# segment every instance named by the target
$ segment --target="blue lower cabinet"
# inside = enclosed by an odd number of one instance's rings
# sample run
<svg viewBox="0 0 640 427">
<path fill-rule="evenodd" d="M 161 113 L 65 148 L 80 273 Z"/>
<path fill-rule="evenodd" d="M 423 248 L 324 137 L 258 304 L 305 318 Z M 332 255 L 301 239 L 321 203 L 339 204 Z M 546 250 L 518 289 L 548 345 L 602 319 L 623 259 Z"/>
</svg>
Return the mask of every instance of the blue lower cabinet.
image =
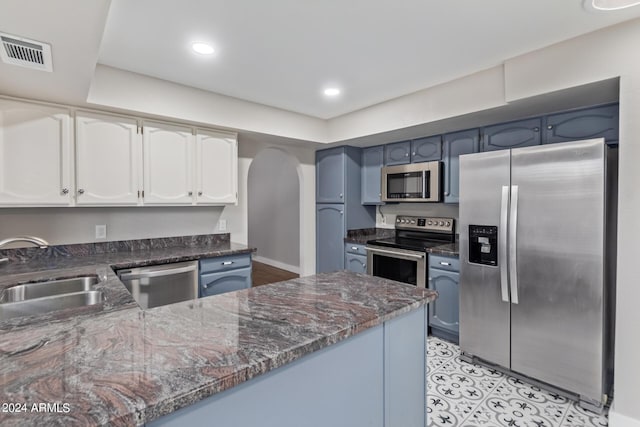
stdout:
<svg viewBox="0 0 640 427">
<path fill-rule="evenodd" d="M 347 253 L 345 256 L 345 269 L 357 273 L 366 273 L 366 256 Z"/>
<path fill-rule="evenodd" d="M 214 295 L 237 290 L 250 288 L 252 283 L 251 254 L 236 254 L 231 255 L 204 259 L 200 260 L 200 287 L 199 296 L 202 297 Z"/>
<path fill-rule="evenodd" d="M 251 286 L 251 267 L 247 268 L 244 268 L 222 272 L 201 274 L 200 279 L 200 296 L 203 297 L 250 288 Z"/>
<path fill-rule="evenodd" d="M 457 343 L 459 334 L 459 272 L 458 270 L 459 262 L 458 258 L 435 256 L 429 256 L 429 269 L 428 288 L 438 292 L 438 298 L 430 303 L 429 312 L 429 324 L 432 335 L 440 336 L 453 341 Z"/>
</svg>

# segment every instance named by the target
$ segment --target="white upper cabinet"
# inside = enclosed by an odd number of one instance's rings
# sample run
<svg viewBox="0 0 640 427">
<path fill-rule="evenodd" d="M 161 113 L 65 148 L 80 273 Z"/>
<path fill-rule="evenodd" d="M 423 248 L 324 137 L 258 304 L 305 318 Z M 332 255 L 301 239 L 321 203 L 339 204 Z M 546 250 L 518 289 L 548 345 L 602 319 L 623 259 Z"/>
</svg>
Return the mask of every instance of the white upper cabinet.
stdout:
<svg viewBox="0 0 640 427">
<path fill-rule="evenodd" d="M 197 204 L 216 204 L 237 203 L 237 141 L 235 135 L 207 131 L 198 129 L 196 137 L 196 186 Z"/>
<path fill-rule="evenodd" d="M 140 196 L 142 188 L 142 144 L 136 119 L 97 114 L 86 112 L 76 112 L 76 204 L 81 205 L 137 205 L 141 200 Z"/>
<path fill-rule="evenodd" d="M 69 110 L 7 100 L 0 100 L 0 206 L 67 206 L 73 202 L 73 164 L 72 137 Z"/>
<path fill-rule="evenodd" d="M 144 173 L 144 204 L 168 204 L 175 205 L 184 204 L 189 205 L 194 202 L 193 177 L 193 165 L 194 161 L 192 128 L 175 126 L 156 122 L 145 122 L 143 129 Z"/>
</svg>

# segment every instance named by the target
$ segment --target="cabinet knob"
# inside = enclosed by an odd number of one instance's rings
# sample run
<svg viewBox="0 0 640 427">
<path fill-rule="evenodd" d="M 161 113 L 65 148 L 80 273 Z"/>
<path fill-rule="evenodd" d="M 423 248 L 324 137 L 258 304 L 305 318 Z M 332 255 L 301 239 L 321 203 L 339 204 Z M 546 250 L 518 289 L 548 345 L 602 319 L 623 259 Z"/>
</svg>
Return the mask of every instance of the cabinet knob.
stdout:
<svg viewBox="0 0 640 427">
<path fill-rule="evenodd" d="M 69 193 L 69 189 L 68 188 L 64 188 L 60 191 L 63 192 L 61 193 L 65 195 Z"/>
<path fill-rule="evenodd" d="M 537 127 L 536 127 L 532 130 L 535 132 L 539 132 L 539 128 Z"/>
<path fill-rule="evenodd" d="M 414 156 L 416 155 L 416 152 L 412 152 L 411 155 Z"/>
<path fill-rule="evenodd" d="M 341 198 L 343 198 L 343 193 L 340 193 L 339 196 Z"/>
<path fill-rule="evenodd" d="M 84 194 L 85 190 L 83 189 L 79 189 L 78 192 L 80 194 Z"/>
<path fill-rule="evenodd" d="M 204 284 L 202 285 L 204 289 L 207 289 L 208 285 L 207 287 L 207 284 Z"/>
<path fill-rule="evenodd" d="M 548 125 L 547 128 L 548 129 L 550 130 L 553 129 L 553 125 Z"/>
<path fill-rule="evenodd" d="M 188 196 L 193 196 L 193 191 L 189 191 L 188 194 Z"/>
<path fill-rule="evenodd" d="M 381 197 L 382 195 L 382 193 L 379 193 L 378 196 Z"/>
<path fill-rule="evenodd" d="M 351 249 L 357 251 L 358 249 L 358 247 L 356 246 L 352 246 Z"/>
<path fill-rule="evenodd" d="M 364 263 L 362 263 L 362 267 L 365 268 L 366 268 L 366 264 Z"/>
<path fill-rule="evenodd" d="M 198 191 L 198 196 L 202 196 L 203 194 L 203 192 L 202 191 Z"/>
<path fill-rule="evenodd" d="M 409 153 L 405 153 L 405 157 L 408 157 L 409 155 Z"/>
<path fill-rule="evenodd" d="M 344 214 L 343 210 L 338 211 L 340 212 L 340 215 L 343 215 Z"/>
</svg>

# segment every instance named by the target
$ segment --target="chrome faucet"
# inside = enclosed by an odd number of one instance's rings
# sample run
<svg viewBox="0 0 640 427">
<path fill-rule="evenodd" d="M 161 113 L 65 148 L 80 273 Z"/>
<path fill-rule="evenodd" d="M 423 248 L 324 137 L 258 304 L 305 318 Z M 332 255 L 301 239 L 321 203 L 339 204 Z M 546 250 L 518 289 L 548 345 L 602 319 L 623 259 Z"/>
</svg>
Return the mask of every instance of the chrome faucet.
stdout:
<svg viewBox="0 0 640 427">
<path fill-rule="evenodd" d="M 45 240 L 38 237 L 30 236 L 15 236 L 17 237 L 12 237 L 0 240 L 0 249 L 12 243 L 21 242 L 26 242 L 31 243 L 37 246 L 42 249 L 48 248 L 49 243 Z M 1 258 L 0 263 L 8 261 L 8 258 Z"/>
</svg>

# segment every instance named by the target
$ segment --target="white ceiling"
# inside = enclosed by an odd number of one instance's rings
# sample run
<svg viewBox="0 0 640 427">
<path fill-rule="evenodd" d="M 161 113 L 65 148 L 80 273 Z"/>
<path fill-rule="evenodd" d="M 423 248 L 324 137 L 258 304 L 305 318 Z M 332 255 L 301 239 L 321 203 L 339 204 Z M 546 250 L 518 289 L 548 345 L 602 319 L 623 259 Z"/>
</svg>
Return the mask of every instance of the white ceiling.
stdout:
<svg viewBox="0 0 640 427">
<path fill-rule="evenodd" d="M 582 6 L 582 0 L 318 0 L 314 1 L 286 0 L 184 0 L 178 1 L 136 0 L 112 0 L 99 54 L 99 63 L 198 88 L 324 119 L 331 118 L 500 64 L 506 59 L 607 26 L 640 16 L 640 7 L 614 12 L 588 12 Z M 213 44 L 218 52 L 212 57 L 204 57 L 189 51 L 193 41 L 204 41 Z M 336 99 L 326 99 L 321 92 L 326 85 L 339 86 L 344 92 Z"/>
</svg>

